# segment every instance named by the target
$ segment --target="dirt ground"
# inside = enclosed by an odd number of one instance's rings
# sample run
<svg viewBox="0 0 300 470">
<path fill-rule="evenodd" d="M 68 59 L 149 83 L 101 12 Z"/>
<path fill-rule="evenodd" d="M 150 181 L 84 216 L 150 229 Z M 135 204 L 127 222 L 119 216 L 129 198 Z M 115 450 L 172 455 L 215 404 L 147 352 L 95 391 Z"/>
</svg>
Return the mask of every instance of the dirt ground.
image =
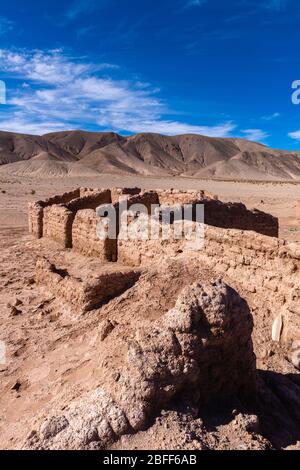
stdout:
<svg viewBox="0 0 300 470">
<path fill-rule="evenodd" d="M 58 179 L 36 181 L 29 179 L 4 179 L 0 181 L 0 340 L 7 344 L 7 363 L 0 366 L 1 393 L 0 398 L 0 449 L 17 449 L 35 426 L 35 417 L 42 412 L 46 416 L 59 406 L 61 412 L 69 401 L 78 397 L 88 388 L 96 387 L 98 383 L 95 353 L 92 346 L 97 339 L 98 311 L 82 318 L 80 324 L 71 311 L 61 306 L 60 302 L 44 289 L 34 286 L 34 269 L 37 256 L 43 254 L 58 258 L 62 255 L 54 244 L 35 241 L 27 233 L 27 203 L 69 190 L 78 186 L 95 187 L 138 186 L 147 189 L 163 188 L 204 189 L 216 194 L 223 200 L 243 202 L 250 208 L 255 207 L 279 217 L 280 237 L 300 242 L 300 220 L 296 220 L 296 205 L 300 197 L 300 184 L 223 182 L 182 178 L 166 179 L 152 178 L 114 177 L 103 175 L 102 177 L 83 179 Z M 265 324 L 259 324 L 260 333 L 255 341 L 255 349 L 260 367 L 266 371 L 271 370 L 292 375 L 294 370 L 285 359 L 284 351 L 270 350 L 270 337 L 271 326 L 267 318 Z M 134 448 L 140 445 L 147 447 L 149 436 L 125 438 L 125 446 Z M 12 315 L 8 304 L 16 301 L 16 313 Z M 290 440 L 285 447 L 292 447 L 297 443 Z M 171 428 L 179 425 L 170 417 Z M 182 438 L 178 439 L 178 447 L 182 446 Z M 225 448 L 216 443 L 214 448 Z M 156 423 L 159 433 L 165 435 Z M 155 427 L 150 431 L 156 434 Z"/>
</svg>

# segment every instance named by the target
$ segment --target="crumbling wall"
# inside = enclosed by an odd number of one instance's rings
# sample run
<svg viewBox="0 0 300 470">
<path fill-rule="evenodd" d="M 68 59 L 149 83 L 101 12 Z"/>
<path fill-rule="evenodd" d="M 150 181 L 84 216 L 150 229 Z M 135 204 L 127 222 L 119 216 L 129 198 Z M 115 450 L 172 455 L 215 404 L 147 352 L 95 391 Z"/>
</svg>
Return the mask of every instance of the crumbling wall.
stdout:
<svg viewBox="0 0 300 470">
<path fill-rule="evenodd" d="M 77 211 L 84 209 L 96 209 L 99 205 L 111 202 L 111 194 L 109 190 L 93 190 L 86 188 L 78 188 L 76 190 L 35 203 L 29 204 L 28 216 L 29 224 L 29 232 L 37 238 L 44 237 L 55 241 L 65 248 L 72 248 L 72 224 Z M 80 197 L 81 193 L 84 196 Z"/>
<path fill-rule="evenodd" d="M 249 295 L 249 302 L 253 308 L 269 308 L 274 320 L 278 315 L 282 315 L 282 340 L 289 342 L 300 337 L 300 250 L 299 245 L 287 242 L 252 232 L 228 229 L 223 229 L 206 226 L 205 231 L 204 243 L 199 239 L 200 244 L 196 242 L 187 240 L 184 236 L 180 241 L 171 235 L 168 239 L 124 239 L 121 231 L 118 243 L 118 259 L 128 265 L 147 265 L 158 262 L 165 257 L 179 256 L 183 253 L 197 258 L 199 262 L 203 262 L 223 276 L 234 281 L 237 288 L 242 287 Z"/>
<path fill-rule="evenodd" d="M 80 278 L 80 273 L 75 277 L 69 274 L 67 270 L 63 268 L 58 268 L 52 264 L 45 258 L 41 258 L 37 260 L 36 269 L 36 280 L 37 284 L 47 287 L 52 292 L 73 307 L 74 311 L 78 313 L 83 313 L 98 308 L 110 299 L 119 295 L 134 284 L 140 275 L 139 269 L 132 269 L 124 268 L 103 270 L 102 274 L 91 272 L 91 275 L 84 279 Z"/>
<path fill-rule="evenodd" d="M 300 248 L 297 244 L 263 236 L 259 234 L 234 230 L 219 230 L 212 227 L 206 227 L 204 250 L 200 250 L 198 256 L 200 261 L 204 261 L 221 274 L 235 281 L 237 286 L 242 286 L 245 291 L 249 293 L 249 302 L 253 308 L 268 308 L 274 320 L 279 316 L 282 316 L 282 330 L 279 334 L 282 340 L 289 343 L 294 339 L 300 339 Z"/>
<path fill-rule="evenodd" d="M 28 215 L 29 233 L 33 235 L 36 239 L 42 238 L 43 234 L 43 221 L 44 211 L 43 206 L 39 203 L 30 203 L 28 207 Z"/>
<path fill-rule="evenodd" d="M 66 204 L 75 199 L 79 197 L 80 197 L 80 187 L 76 189 L 68 192 L 66 192 L 61 195 L 57 195 L 50 198 L 45 199 L 44 201 L 40 201 L 40 204 L 44 207 L 48 207 L 55 204 Z"/>
<path fill-rule="evenodd" d="M 43 238 L 43 228 L 44 208 L 49 207 L 56 204 L 64 204 L 68 203 L 72 200 L 80 196 L 80 189 L 75 189 L 75 190 L 59 195 L 40 201 L 33 203 L 29 203 L 28 210 L 28 214 L 29 232 L 36 238 Z"/>
<path fill-rule="evenodd" d="M 157 192 L 150 191 L 126 197 L 126 201 L 118 198 L 118 202 L 114 204 L 103 204 L 101 207 L 101 218 L 98 211 L 99 218 L 97 226 L 100 232 L 107 231 L 109 227 L 113 223 L 113 236 L 110 233 L 110 237 L 113 237 L 112 239 L 116 241 L 115 245 L 117 251 L 117 240 L 119 235 L 120 227 L 120 220 L 122 224 L 123 215 L 128 213 L 128 211 L 134 209 L 140 212 L 140 208 L 138 206 L 142 205 L 146 208 L 146 212 L 149 216 L 151 214 L 153 205 L 158 205 L 159 201 Z M 114 212 L 114 218 L 112 219 L 111 215 L 112 209 Z M 118 256 L 116 252 L 116 257 Z"/>
<path fill-rule="evenodd" d="M 163 206 L 167 205 L 168 206 L 190 204 L 202 200 L 206 197 L 210 197 L 209 193 L 202 190 L 199 191 L 195 190 L 185 190 L 187 191 L 180 190 L 171 189 L 167 190 L 157 190 L 158 195 L 160 204 Z"/>
<path fill-rule="evenodd" d="M 112 203 L 115 204 L 119 202 L 120 198 L 121 198 L 124 196 L 131 196 L 135 195 L 140 194 L 142 190 L 139 188 L 113 188 L 111 191 L 111 195 Z"/>
<path fill-rule="evenodd" d="M 95 257 L 103 261 L 117 261 L 117 239 L 111 239 L 104 235 L 100 239 L 97 233 L 97 225 L 100 221 L 94 210 L 87 209 L 78 211 L 75 217 L 72 229 L 72 244 L 74 251 L 90 257 Z"/>
<path fill-rule="evenodd" d="M 102 190 L 98 192 L 93 192 L 85 196 L 73 200 L 65 206 L 71 211 L 75 213 L 80 210 L 87 209 L 95 209 L 102 204 L 106 204 L 111 203 L 111 194 L 110 190 Z"/>
<path fill-rule="evenodd" d="M 258 233 L 272 237 L 278 237 L 279 233 L 279 223 L 277 218 L 269 214 L 256 209 L 250 210 L 242 203 L 225 203 L 219 200 L 205 199 L 202 203 L 204 204 L 205 216 L 205 224 L 222 228 L 231 228 L 241 230 L 245 230 L 254 231 Z"/>
<path fill-rule="evenodd" d="M 133 205 L 140 204 L 145 206 L 147 210 L 149 215 L 151 214 L 152 206 L 154 205 L 158 205 L 159 203 L 159 199 L 158 194 L 154 191 L 147 191 L 131 196 L 128 199 L 128 209 L 130 209 Z"/>
<path fill-rule="evenodd" d="M 100 188 L 93 188 L 81 187 L 80 189 L 80 193 L 78 197 L 82 197 L 87 196 L 92 194 L 101 192 L 104 189 Z"/>
<path fill-rule="evenodd" d="M 242 203 L 228 203 L 218 200 L 218 197 L 204 191 L 185 191 L 165 190 L 167 191 L 158 190 L 159 201 L 162 206 L 172 206 L 176 207 L 190 204 L 195 208 L 196 204 L 204 204 L 204 220 L 207 225 L 223 228 L 232 228 L 242 230 L 249 230 L 269 236 L 274 237 L 278 237 L 279 233 L 279 224 L 278 219 L 269 214 L 256 209 L 250 210 Z"/>
<path fill-rule="evenodd" d="M 62 248 L 72 248 L 72 226 L 75 214 L 69 210 L 63 205 L 54 205 L 44 209 L 43 236 L 58 243 Z"/>
</svg>

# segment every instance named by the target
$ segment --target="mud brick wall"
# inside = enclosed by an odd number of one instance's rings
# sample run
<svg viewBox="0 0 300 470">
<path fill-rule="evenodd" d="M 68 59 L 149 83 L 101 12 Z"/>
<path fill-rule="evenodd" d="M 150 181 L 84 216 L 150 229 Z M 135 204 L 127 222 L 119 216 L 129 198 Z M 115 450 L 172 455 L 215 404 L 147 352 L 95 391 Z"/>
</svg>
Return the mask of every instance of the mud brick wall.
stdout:
<svg viewBox="0 0 300 470">
<path fill-rule="evenodd" d="M 186 204 L 190 204 L 197 201 L 201 201 L 205 197 L 209 197 L 205 191 L 196 191 L 192 190 L 184 191 L 180 191 L 171 189 L 169 190 L 157 190 L 158 195 L 159 197 L 159 201 L 162 206 L 166 205 L 170 206 L 174 205 L 175 206 L 179 204 L 182 205 Z"/>
<path fill-rule="evenodd" d="M 80 193 L 78 197 L 82 197 L 97 193 L 103 191 L 102 188 L 89 188 L 83 187 L 81 188 L 80 189 Z"/>
<path fill-rule="evenodd" d="M 61 195 L 54 196 L 43 201 L 40 201 L 40 204 L 44 207 L 48 207 L 55 204 L 66 204 L 75 199 L 79 197 L 80 197 L 80 187 L 76 189 L 65 193 Z"/>
<path fill-rule="evenodd" d="M 112 203 L 115 204 L 119 202 L 120 198 L 121 198 L 124 196 L 132 196 L 141 193 L 141 189 L 139 188 L 113 188 L 111 191 L 111 195 Z"/>
<path fill-rule="evenodd" d="M 29 233 L 30 233 L 36 238 L 42 238 L 43 234 L 43 218 L 44 210 L 40 203 L 30 203 L 28 207 L 28 217 Z"/>
<path fill-rule="evenodd" d="M 140 271 L 126 268 L 115 270 L 116 271 L 109 270 L 93 278 L 85 279 L 76 278 L 70 275 L 67 270 L 57 268 L 45 258 L 41 258 L 37 260 L 36 269 L 36 280 L 37 284 L 45 286 L 53 293 L 72 306 L 77 313 L 83 313 L 100 307 L 103 303 L 120 294 L 130 287 L 136 282 L 140 275 Z"/>
<path fill-rule="evenodd" d="M 182 232 L 183 227 L 181 221 L 176 221 L 172 224 L 163 225 L 157 220 L 155 220 L 143 214 L 135 219 L 130 218 L 130 212 L 128 212 L 129 217 L 127 219 L 129 224 L 128 228 L 124 222 L 120 230 L 118 240 L 118 261 L 129 266 L 151 265 L 153 263 L 157 263 L 161 258 L 173 257 L 183 252 L 187 253 L 194 252 L 196 248 L 199 249 L 203 243 L 204 230 L 201 232 L 195 230 L 200 228 L 196 222 L 184 221 L 184 229 L 191 229 L 192 235 L 184 238 L 182 237 L 178 239 L 178 234 Z M 145 233 L 148 238 L 143 237 Z"/>
<path fill-rule="evenodd" d="M 29 203 L 28 208 L 28 217 L 29 231 L 34 237 L 39 238 L 43 238 L 43 226 L 44 208 L 49 207 L 55 204 L 63 204 L 67 203 L 76 198 L 80 197 L 80 191 L 81 190 L 78 189 L 59 195 L 49 198 L 43 201 L 39 201 L 35 203 Z"/>
<path fill-rule="evenodd" d="M 147 208 L 148 214 L 151 214 L 151 210 L 153 205 L 155 205 L 159 204 L 159 198 L 157 193 L 153 191 L 149 191 L 147 192 L 143 192 L 139 194 L 132 196 L 128 198 L 128 209 L 130 209 L 133 205 L 137 204 L 141 204 L 145 206 Z"/>
<path fill-rule="evenodd" d="M 232 228 L 242 230 L 251 230 L 261 234 L 273 237 L 278 237 L 279 231 L 279 226 L 278 219 L 269 214 L 263 212 L 256 209 L 252 210 L 248 210 L 244 204 L 240 203 L 227 203 L 220 201 L 217 197 L 210 193 L 203 191 L 185 191 L 165 190 L 167 191 L 158 190 L 159 201 L 162 206 L 175 206 L 187 204 L 204 204 L 205 210 L 205 224 L 222 228 Z"/>
<path fill-rule="evenodd" d="M 110 190 L 103 190 L 103 191 L 92 193 L 82 197 L 77 198 L 66 204 L 67 209 L 75 213 L 79 210 L 88 209 L 96 209 L 100 205 L 104 204 L 111 203 L 111 194 Z"/>
<path fill-rule="evenodd" d="M 300 249 L 299 245 L 254 233 L 235 230 L 220 230 L 208 226 L 205 233 L 205 243 L 204 250 L 199 251 L 198 257 L 212 267 L 219 273 L 236 282 L 237 287 L 242 286 L 246 294 L 249 303 L 254 309 L 268 308 L 273 319 L 281 315 L 283 323 L 282 341 L 289 342 L 295 339 L 300 339 Z"/>
<path fill-rule="evenodd" d="M 205 224 L 222 228 L 230 228 L 244 230 L 254 231 L 258 233 L 272 237 L 278 237 L 279 233 L 279 224 L 278 219 L 269 214 L 263 212 L 256 209 L 252 210 L 248 210 L 244 204 L 240 203 L 225 203 L 219 200 L 205 199 L 203 202 L 205 210 Z"/>
<path fill-rule="evenodd" d="M 193 250 L 186 240 L 175 240 L 171 238 L 167 240 L 118 240 L 118 252 L 119 260 L 129 265 L 148 265 L 159 262 L 164 257 L 180 256 L 183 251 L 186 255 L 190 249 L 190 255 L 207 265 L 239 291 L 244 292 L 247 300 L 252 309 L 268 309 L 271 318 L 275 320 L 278 315 L 282 316 L 283 327 L 281 340 L 288 343 L 300 339 L 300 248 L 298 244 L 287 242 L 252 232 L 229 229 L 223 229 L 206 226 L 203 249 Z"/>
<path fill-rule="evenodd" d="M 109 239 L 110 238 L 100 239 L 97 235 L 97 224 L 100 222 L 94 210 L 87 209 L 78 211 L 75 217 L 72 228 L 72 244 L 74 251 L 90 257 L 96 257 L 103 261 L 117 261 L 117 241 Z"/>
<path fill-rule="evenodd" d="M 75 214 L 62 205 L 54 205 L 44 209 L 44 221 L 43 236 L 58 243 L 62 248 L 72 248 L 72 226 Z"/>
<path fill-rule="evenodd" d="M 147 192 L 143 192 L 139 194 L 133 195 L 128 197 L 126 207 L 128 211 L 131 207 L 135 205 L 141 205 L 145 206 L 149 215 L 151 214 L 153 205 L 159 205 L 158 193 L 151 191 Z M 121 204 L 122 203 L 118 202 L 113 205 L 116 212 L 116 230 L 117 238 L 120 229 L 119 225 L 120 217 L 120 210 Z M 101 222 L 103 223 L 105 219 Z M 122 206 L 122 210 L 124 209 Z M 109 214 L 109 207 L 108 212 Z"/>
<path fill-rule="evenodd" d="M 152 191 L 147 191 L 149 192 L 143 192 L 139 194 L 133 195 L 126 198 L 127 202 L 126 206 L 128 210 L 129 209 L 134 205 L 138 205 L 137 204 L 145 206 L 149 215 L 151 214 L 152 208 L 153 205 L 157 205 L 159 204 L 159 200 L 158 195 L 156 192 Z M 120 207 L 120 203 L 118 201 L 117 203 L 113 204 L 117 214 L 119 214 Z"/>
</svg>

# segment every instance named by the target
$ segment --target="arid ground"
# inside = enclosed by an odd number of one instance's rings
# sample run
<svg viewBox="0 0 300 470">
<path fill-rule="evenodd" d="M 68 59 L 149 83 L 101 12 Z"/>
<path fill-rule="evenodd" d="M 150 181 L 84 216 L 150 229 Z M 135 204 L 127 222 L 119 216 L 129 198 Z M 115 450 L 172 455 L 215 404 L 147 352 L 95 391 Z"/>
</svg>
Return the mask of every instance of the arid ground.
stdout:
<svg viewBox="0 0 300 470">
<path fill-rule="evenodd" d="M 100 311 L 95 311 L 77 321 L 73 314 L 61 307 L 60 301 L 50 292 L 34 286 L 35 264 L 38 255 L 50 255 L 59 261 L 61 254 L 55 245 L 35 240 L 29 236 L 27 226 L 27 202 L 39 200 L 78 187 L 107 187 L 138 186 L 146 189 L 169 188 L 206 190 L 218 195 L 221 200 L 243 202 L 250 208 L 254 207 L 270 213 L 279 218 L 280 237 L 295 242 L 300 242 L 300 219 L 296 219 L 296 206 L 300 198 L 300 184 L 276 183 L 228 182 L 185 178 L 121 177 L 106 175 L 88 178 L 61 178 L 45 179 L 15 178 L 2 176 L 0 182 L 0 260 L 0 322 L 1 326 L 0 339 L 6 343 L 6 364 L 0 366 L 1 395 L 0 400 L 0 449 L 20 449 L 28 436 L 41 422 L 41 416 L 52 416 L 53 410 L 63 411 L 69 403 L 91 389 L 96 388 L 99 383 L 97 349 L 92 346 L 97 343 L 99 318 L 109 312 L 113 315 L 120 307 L 120 316 L 126 316 L 116 298 Z M 242 418 L 212 420 L 199 431 L 194 422 L 188 422 L 169 411 L 154 422 L 148 431 L 140 432 L 133 436 L 124 437 L 115 444 L 113 448 L 209 448 L 218 449 L 268 448 L 270 440 L 275 447 L 288 448 L 299 448 L 295 434 L 295 423 L 299 417 L 290 410 L 285 417 L 278 418 L 286 433 L 278 431 L 273 441 L 269 433 L 274 421 L 266 419 L 266 439 L 249 434 Z M 289 383 L 299 390 L 299 377 L 292 379 L 296 371 L 288 361 L 284 348 L 273 344 L 270 339 L 272 322 L 263 312 L 254 317 L 254 348 L 258 362 L 258 369 L 263 370 L 261 381 L 268 372 L 283 377 L 284 386 L 289 387 Z M 159 308 L 166 309 L 172 307 L 167 294 Z M 141 283 L 138 291 L 132 291 L 132 297 L 147 290 Z M 161 288 L 153 282 L 153 296 Z M 83 263 L 82 258 L 78 255 L 78 263 Z M 122 302 L 129 301 L 124 295 Z"/>
</svg>

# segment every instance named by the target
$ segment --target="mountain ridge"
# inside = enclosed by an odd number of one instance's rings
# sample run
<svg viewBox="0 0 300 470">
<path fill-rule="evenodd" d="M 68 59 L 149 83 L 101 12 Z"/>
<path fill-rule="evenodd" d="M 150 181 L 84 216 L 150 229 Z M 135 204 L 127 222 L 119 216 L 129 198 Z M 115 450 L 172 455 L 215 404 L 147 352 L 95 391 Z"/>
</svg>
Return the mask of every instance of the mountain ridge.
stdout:
<svg viewBox="0 0 300 470">
<path fill-rule="evenodd" d="M 187 134 L 168 136 L 155 133 L 143 133 L 127 136 L 122 136 L 113 132 L 93 132 L 74 130 L 51 133 L 39 136 L 0 131 L 0 172 L 17 176 L 35 175 L 40 176 L 85 176 L 101 174 L 125 174 L 149 176 L 182 176 L 200 178 L 255 180 L 300 180 L 300 153 L 270 148 L 263 144 L 239 138 L 216 138 L 193 134 Z"/>
</svg>

